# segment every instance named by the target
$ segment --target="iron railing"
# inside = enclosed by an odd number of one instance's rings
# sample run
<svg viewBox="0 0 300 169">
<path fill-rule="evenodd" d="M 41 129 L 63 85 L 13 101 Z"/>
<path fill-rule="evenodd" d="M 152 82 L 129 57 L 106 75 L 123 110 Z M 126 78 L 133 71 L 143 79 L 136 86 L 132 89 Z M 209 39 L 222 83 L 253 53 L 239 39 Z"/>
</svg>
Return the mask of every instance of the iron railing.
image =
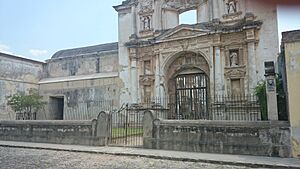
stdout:
<svg viewBox="0 0 300 169">
<path fill-rule="evenodd" d="M 260 105 L 256 96 L 251 95 L 249 96 L 239 95 L 241 96 L 220 96 L 197 99 L 189 99 L 187 98 L 179 100 L 173 97 L 167 98 L 159 98 L 145 99 L 142 103 L 134 104 L 126 103 L 128 106 L 126 110 L 129 114 L 134 114 L 139 116 L 135 118 L 142 118 L 143 111 L 152 110 L 157 118 L 167 119 L 188 120 L 219 120 L 242 121 L 257 121 L 261 120 Z M 73 103 L 59 103 L 64 105 L 58 105 L 58 103 L 50 103 L 46 104 L 45 108 L 39 112 L 39 116 L 43 116 L 43 112 L 46 119 L 49 114 L 52 116 L 63 117 L 61 120 L 89 120 L 97 118 L 99 112 L 103 111 L 115 113 L 120 109 L 119 103 L 115 101 L 109 101 L 89 101 Z M 23 115 L 19 114 L 17 119 L 24 119 Z"/>
<path fill-rule="evenodd" d="M 22 113 L 16 113 L 16 120 L 36 120 L 37 118 L 36 114 L 37 116 L 37 113 L 35 112 L 24 112 Z"/>
<path fill-rule="evenodd" d="M 138 108 L 133 107 L 128 105 L 129 104 L 124 104 L 119 110 L 111 112 L 110 115 L 110 137 L 109 144 L 112 145 L 118 145 L 135 147 L 139 147 L 143 145 L 143 124 L 142 120 L 143 120 L 144 111 Z"/>
<path fill-rule="evenodd" d="M 107 112 L 111 112 L 115 111 L 119 109 L 118 103 L 116 101 L 108 100 L 99 100 L 101 101 L 93 100 L 87 100 L 89 101 L 68 102 L 67 101 L 63 102 L 47 103 L 43 110 L 40 111 L 41 116 L 46 119 L 51 113 L 51 117 L 57 120 L 89 120 L 96 119 L 99 113 L 99 112 L 103 111 Z"/>
<path fill-rule="evenodd" d="M 256 96 L 251 95 L 247 96 L 241 95 L 237 96 L 220 96 L 212 97 L 194 102 L 190 101 L 187 99 L 183 102 L 178 102 L 178 100 L 173 98 L 157 98 L 149 99 L 143 102 L 140 107 L 143 109 L 152 110 L 157 117 L 165 119 L 191 120 L 219 120 L 242 121 L 257 121 L 261 120 L 260 105 Z"/>
</svg>

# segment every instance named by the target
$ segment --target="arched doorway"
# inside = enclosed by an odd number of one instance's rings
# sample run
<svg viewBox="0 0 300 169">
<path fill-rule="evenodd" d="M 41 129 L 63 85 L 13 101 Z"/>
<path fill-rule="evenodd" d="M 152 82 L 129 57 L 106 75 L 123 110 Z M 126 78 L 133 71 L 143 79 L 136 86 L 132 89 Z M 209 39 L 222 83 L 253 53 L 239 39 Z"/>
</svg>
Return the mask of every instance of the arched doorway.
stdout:
<svg viewBox="0 0 300 169">
<path fill-rule="evenodd" d="M 208 78 L 209 70 L 209 66 L 206 60 L 202 55 L 192 52 L 183 52 L 176 55 L 174 59 L 172 60 L 168 66 L 167 72 L 168 82 L 168 94 L 170 98 L 169 104 L 171 102 L 173 109 L 170 111 L 174 114 L 174 118 L 181 119 L 208 119 L 208 109 L 209 87 L 209 76 Z"/>
</svg>

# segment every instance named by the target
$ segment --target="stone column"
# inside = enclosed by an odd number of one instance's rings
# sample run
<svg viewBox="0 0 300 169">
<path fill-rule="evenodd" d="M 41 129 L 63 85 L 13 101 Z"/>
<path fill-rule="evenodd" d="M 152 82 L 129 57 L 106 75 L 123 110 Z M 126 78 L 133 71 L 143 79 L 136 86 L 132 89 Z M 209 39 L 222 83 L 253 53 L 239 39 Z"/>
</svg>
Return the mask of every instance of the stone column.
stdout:
<svg viewBox="0 0 300 169">
<path fill-rule="evenodd" d="M 130 49 L 131 65 L 130 64 L 131 79 L 131 83 L 130 81 L 131 85 L 130 88 L 132 103 L 138 103 L 138 87 L 139 85 L 138 80 L 137 63 L 137 58 L 136 49 Z"/>
<path fill-rule="evenodd" d="M 136 62 L 138 61 L 135 60 L 131 62 L 131 91 L 132 101 L 133 103 L 137 103 L 138 101 L 138 90 L 137 85 L 138 87 L 137 78 L 137 69 L 136 65 L 137 66 Z"/>
<path fill-rule="evenodd" d="M 213 0 L 212 4 L 213 2 L 213 10 L 212 8 L 213 12 L 213 18 L 212 19 L 220 18 L 219 17 L 219 10 L 220 12 L 219 5 L 219 1 Z"/>
<path fill-rule="evenodd" d="M 214 19 L 213 10 L 213 0 L 209 0 L 208 4 L 209 10 L 208 9 L 209 13 L 208 11 L 209 15 L 209 21 L 212 21 L 213 17 Z"/>
<path fill-rule="evenodd" d="M 246 33 L 246 37 L 248 42 L 247 46 L 248 54 L 248 76 L 249 90 L 249 94 L 253 94 L 254 90 L 254 89 L 257 85 L 258 80 L 257 79 L 257 73 L 256 60 L 256 56 L 255 41 L 254 30 L 248 30 Z"/>
<path fill-rule="evenodd" d="M 253 94 L 254 90 L 257 85 L 257 75 L 256 70 L 257 72 L 256 63 L 256 59 L 255 48 L 255 44 L 254 42 L 250 42 L 249 44 L 248 42 L 248 75 L 249 89 L 249 93 L 252 94 Z"/>
<path fill-rule="evenodd" d="M 136 11 L 136 7 L 137 6 L 133 5 L 131 11 L 132 15 L 132 19 L 133 31 L 134 34 L 137 34 L 137 24 Z"/>
<path fill-rule="evenodd" d="M 268 115 L 268 120 L 274 121 L 278 121 L 278 115 L 277 100 L 276 81 L 275 76 L 271 75 L 273 76 L 267 76 L 266 79 L 266 89 L 267 97 Z"/>
<path fill-rule="evenodd" d="M 214 50 L 213 46 L 211 46 L 209 51 L 210 51 L 209 55 L 210 61 L 209 59 L 210 63 L 210 76 L 209 74 L 210 78 L 210 90 L 211 88 L 210 93 L 210 97 L 213 97 L 215 94 L 215 75 L 214 60 Z"/>
<path fill-rule="evenodd" d="M 208 2 L 206 2 L 204 3 L 198 7 L 197 12 L 197 23 L 199 23 L 208 22 L 209 20 L 209 9 Z"/>
<path fill-rule="evenodd" d="M 221 85 L 222 91 L 222 93 L 223 95 L 227 93 L 224 92 L 226 91 L 225 88 L 226 80 L 224 75 L 225 73 L 226 58 L 225 55 L 225 49 L 222 47 L 220 50 L 220 54 L 221 66 L 220 64 L 221 72 L 221 77 L 220 77 L 222 81 L 222 87 Z"/>
<path fill-rule="evenodd" d="M 159 54 L 156 54 L 155 65 L 156 69 L 155 70 L 155 95 L 156 99 L 157 99 L 161 97 L 160 88 L 160 66 L 159 62 L 160 64 L 159 59 L 160 59 Z"/>
<path fill-rule="evenodd" d="M 223 86 L 225 82 L 224 81 L 224 75 L 221 73 L 223 72 L 222 69 L 222 62 L 221 58 L 220 47 L 215 47 L 214 51 L 215 65 L 215 94 L 216 96 L 221 95 L 223 95 Z"/>
</svg>

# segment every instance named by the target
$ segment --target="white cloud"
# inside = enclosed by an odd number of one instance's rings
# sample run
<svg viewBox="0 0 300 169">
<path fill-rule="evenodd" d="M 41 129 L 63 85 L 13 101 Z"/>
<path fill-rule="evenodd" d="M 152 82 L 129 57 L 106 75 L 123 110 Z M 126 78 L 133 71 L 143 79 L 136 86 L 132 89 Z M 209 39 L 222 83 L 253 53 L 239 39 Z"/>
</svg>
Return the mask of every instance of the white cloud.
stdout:
<svg viewBox="0 0 300 169">
<path fill-rule="evenodd" d="M 14 54 L 10 51 L 10 47 L 7 45 L 0 43 L 0 52 L 10 54 Z"/>
<path fill-rule="evenodd" d="M 32 49 L 29 50 L 29 51 L 33 56 L 37 57 L 42 56 L 46 56 L 44 55 L 48 54 L 48 51 L 46 50 Z"/>
</svg>

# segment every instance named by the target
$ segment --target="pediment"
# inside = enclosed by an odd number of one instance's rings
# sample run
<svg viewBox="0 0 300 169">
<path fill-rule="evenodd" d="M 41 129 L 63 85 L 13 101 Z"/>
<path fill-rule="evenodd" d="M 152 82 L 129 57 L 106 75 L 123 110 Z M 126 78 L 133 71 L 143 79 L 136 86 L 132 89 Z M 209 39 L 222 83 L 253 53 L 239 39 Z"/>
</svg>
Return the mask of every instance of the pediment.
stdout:
<svg viewBox="0 0 300 169">
<path fill-rule="evenodd" d="M 165 40 L 183 38 L 195 36 L 207 35 L 209 31 L 207 30 L 198 29 L 186 27 L 183 27 L 178 29 L 172 30 L 169 32 L 167 32 L 160 37 L 159 36 L 159 40 Z"/>
<path fill-rule="evenodd" d="M 240 77 L 244 77 L 246 73 L 246 72 L 245 68 L 240 67 L 238 68 L 231 68 L 225 72 L 225 76 L 230 77 L 228 78 Z"/>
</svg>

